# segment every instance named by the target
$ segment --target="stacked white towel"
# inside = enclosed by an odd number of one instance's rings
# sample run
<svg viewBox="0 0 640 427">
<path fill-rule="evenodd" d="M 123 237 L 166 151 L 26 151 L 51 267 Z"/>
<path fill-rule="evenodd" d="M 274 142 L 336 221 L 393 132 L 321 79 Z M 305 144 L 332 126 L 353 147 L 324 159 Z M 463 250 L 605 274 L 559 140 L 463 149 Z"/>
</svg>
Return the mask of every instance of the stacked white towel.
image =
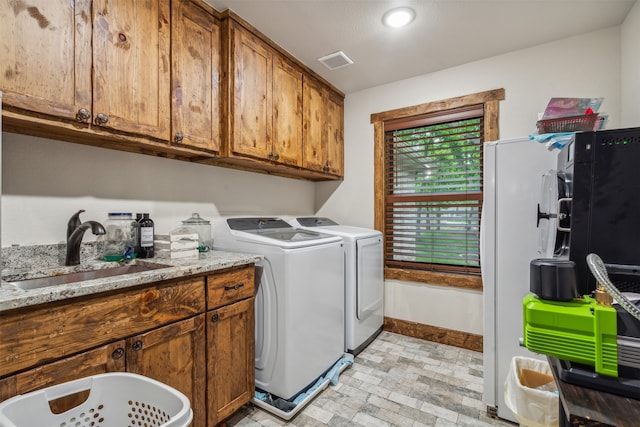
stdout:
<svg viewBox="0 0 640 427">
<path fill-rule="evenodd" d="M 199 237 L 197 233 L 187 227 L 182 227 L 172 231 L 168 234 L 156 234 L 154 237 L 154 244 L 156 251 L 156 256 L 163 258 L 175 259 L 198 258 L 199 254 Z"/>
</svg>

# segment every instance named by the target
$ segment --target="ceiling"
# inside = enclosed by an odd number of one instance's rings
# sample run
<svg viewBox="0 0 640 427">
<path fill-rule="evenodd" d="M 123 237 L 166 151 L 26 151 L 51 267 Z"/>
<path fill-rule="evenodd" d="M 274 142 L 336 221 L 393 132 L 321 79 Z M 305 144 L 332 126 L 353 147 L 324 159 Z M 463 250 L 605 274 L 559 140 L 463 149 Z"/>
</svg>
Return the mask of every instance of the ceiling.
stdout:
<svg viewBox="0 0 640 427">
<path fill-rule="evenodd" d="M 560 39 L 621 24 L 636 0 L 204 0 L 220 12 L 229 8 L 346 94 L 411 77 L 436 71 Z M 408 27 L 397 29 L 387 28 L 381 24 L 382 14 L 394 6 L 411 6 L 416 12 L 416 18 Z M 355 64 L 331 71 L 316 59 L 340 50 L 344 51 Z"/>
</svg>

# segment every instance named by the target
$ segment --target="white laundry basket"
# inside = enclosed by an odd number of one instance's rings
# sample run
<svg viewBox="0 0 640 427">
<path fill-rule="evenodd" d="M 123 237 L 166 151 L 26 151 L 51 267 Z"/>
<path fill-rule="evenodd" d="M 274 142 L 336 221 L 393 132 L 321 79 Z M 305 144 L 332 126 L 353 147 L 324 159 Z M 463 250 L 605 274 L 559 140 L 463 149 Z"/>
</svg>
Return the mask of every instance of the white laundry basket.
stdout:
<svg viewBox="0 0 640 427">
<path fill-rule="evenodd" d="M 144 376 L 128 373 L 106 373 L 92 376 L 68 382 L 14 397 L 0 403 L 0 427 L 164 427 L 187 427 L 191 423 L 193 415 L 188 398 L 177 390 L 162 383 Z M 89 390 L 89 396 L 83 403 L 61 414 L 52 413 L 49 406 L 49 401 Z"/>
</svg>

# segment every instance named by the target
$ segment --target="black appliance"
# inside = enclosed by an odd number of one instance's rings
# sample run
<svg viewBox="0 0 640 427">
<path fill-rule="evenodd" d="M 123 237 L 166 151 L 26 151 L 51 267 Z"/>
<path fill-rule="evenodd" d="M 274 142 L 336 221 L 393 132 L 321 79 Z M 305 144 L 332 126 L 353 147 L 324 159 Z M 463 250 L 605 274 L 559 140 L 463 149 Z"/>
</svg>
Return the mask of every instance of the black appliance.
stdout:
<svg viewBox="0 0 640 427">
<path fill-rule="evenodd" d="M 640 248 L 640 128 L 610 130 L 576 133 L 574 140 L 560 155 L 559 164 L 564 162 L 564 172 L 571 182 L 572 190 L 570 205 L 569 259 L 576 264 L 576 279 L 579 295 L 589 294 L 595 290 L 596 283 L 586 263 L 586 256 L 590 253 L 597 253 L 605 263 L 612 282 L 623 292 L 640 292 L 640 266 Z"/>
<path fill-rule="evenodd" d="M 557 226 L 554 256 L 575 262 L 575 272 L 578 295 L 592 294 L 598 286 L 587 265 L 586 258 L 589 253 L 596 253 L 604 261 L 609 278 L 620 291 L 640 293 L 640 128 L 620 129 L 576 133 L 573 139 L 558 155 L 558 177 Z M 618 378 L 597 374 L 592 367 L 554 359 L 562 381 L 640 399 L 640 322 L 619 306 L 615 305 L 617 311 L 618 347 Z M 640 308 L 640 299 L 633 298 L 634 304 Z M 538 218 L 553 217 L 539 212 Z"/>
</svg>

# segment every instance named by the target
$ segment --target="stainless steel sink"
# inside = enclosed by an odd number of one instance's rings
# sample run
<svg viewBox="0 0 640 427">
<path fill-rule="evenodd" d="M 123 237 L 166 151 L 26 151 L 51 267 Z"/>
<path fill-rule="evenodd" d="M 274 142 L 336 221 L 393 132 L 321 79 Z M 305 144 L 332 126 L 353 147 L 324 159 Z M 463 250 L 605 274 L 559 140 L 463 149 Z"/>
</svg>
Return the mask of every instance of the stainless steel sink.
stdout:
<svg viewBox="0 0 640 427">
<path fill-rule="evenodd" d="M 135 263 L 131 264 L 120 265 L 116 267 L 105 268 L 43 277 L 21 280 L 9 281 L 5 283 L 15 286 L 20 289 L 27 290 L 42 288 L 55 285 L 74 283 L 90 280 L 138 273 L 153 270 L 171 267 L 172 266 L 153 263 Z"/>
</svg>

